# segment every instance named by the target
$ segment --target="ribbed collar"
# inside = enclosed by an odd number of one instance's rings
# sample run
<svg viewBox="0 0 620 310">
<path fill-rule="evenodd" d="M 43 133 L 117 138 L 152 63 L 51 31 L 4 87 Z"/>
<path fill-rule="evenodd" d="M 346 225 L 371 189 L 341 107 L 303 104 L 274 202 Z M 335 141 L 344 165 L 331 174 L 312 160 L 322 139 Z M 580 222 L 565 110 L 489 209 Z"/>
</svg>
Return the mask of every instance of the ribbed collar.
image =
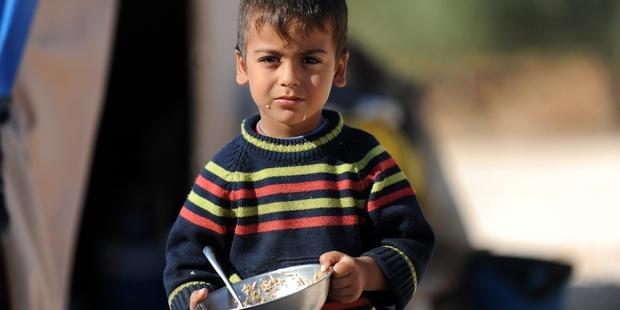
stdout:
<svg viewBox="0 0 620 310">
<path fill-rule="evenodd" d="M 260 117 L 259 115 L 255 115 L 244 120 L 241 125 L 241 132 L 243 137 L 248 144 L 262 155 L 272 159 L 288 160 L 297 161 L 307 158 L 315 157 L 321 153 L 323 148 L 335 140 L 340 134 L 344 125 L 343 119 L 340 113 L 330 110 L 325 109 L 322 113 L 323 117 L 327 120 L 327 124 L 317 131 L 313 131 L 309 134 L 290 139 L 283 139 L 270 137 L 258 134 L 255 129 Z"/>
</svg>

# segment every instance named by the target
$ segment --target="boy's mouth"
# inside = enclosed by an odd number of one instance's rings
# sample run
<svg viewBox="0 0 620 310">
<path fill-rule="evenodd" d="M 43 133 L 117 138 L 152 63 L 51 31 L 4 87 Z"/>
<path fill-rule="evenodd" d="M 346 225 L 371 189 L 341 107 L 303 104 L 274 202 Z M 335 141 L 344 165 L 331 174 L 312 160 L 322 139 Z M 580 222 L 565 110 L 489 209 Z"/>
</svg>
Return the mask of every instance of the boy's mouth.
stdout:
<svg viewBox="0 0 620 310">
<path fill-rule="evenodd" d="M 276 103 L 280 104 L 281 105 L 294 105 L 304 100 L 303 99 L 303 98 L 295 96 L 280 96 L 275 99 Z"/>
</svg>

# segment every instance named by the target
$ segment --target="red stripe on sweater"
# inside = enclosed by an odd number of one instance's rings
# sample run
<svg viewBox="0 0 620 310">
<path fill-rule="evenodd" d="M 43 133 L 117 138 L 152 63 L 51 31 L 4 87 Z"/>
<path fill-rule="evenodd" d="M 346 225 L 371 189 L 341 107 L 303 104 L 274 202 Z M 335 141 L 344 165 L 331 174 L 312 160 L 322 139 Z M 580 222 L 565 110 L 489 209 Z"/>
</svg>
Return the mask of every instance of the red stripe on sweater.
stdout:
<svg viewBox="0 0 620 310">
<path fill-rule="evenodd" d="M 243 199 L 251 199 L 263 197 L 270 195 L 282 193 L 295 193 L 319 190 L 344 190 L 351 189 L 361 191 L 378 176 L 382 172 L 396 165 L 395 161 L 390 157 L 374 166 L 370 173 L 361 181 L 353 181 L 349 179 L 340 180 L 336 182 L 323 180 L 294 183 L 287 183 L 267 185 L 253 189 L 242 189 L 230 191 L 230 197 L 228 197 L 228 191 L 200 175 L 196 178 L 196 184 L 205 190 L 223 199 L 229 198 L 233 201 Z"/>
<path fill-rule="evenodd" d="M 254 189 L 243 189 L 235 190 L 230 192 L 230 199 L 233 201 L 243 199 L 250 199 L 263 197 L 275 194 L 286 193 L 295 193 L 319 190 L 335 190 L 333 191 L 351 189 L 360 191 L 364 189 L 364 184 L 360 182 L 355 182 L 348 179 L 335 182 L 323 180 L 311 181 L 295 183 L 287 183 L 268 185 Z M 195 183 L 203 189 L 223 199 L 227 199 L 228 191 L 216 184 L 201 176 L 198 176 Z"/>
<path fill-rule="evenodd" d="M 360 221 L 356 215 L 349 215 L 345 216 L 322 216 L 293 219 L 268 221 L 249 225 L 237 225 L 235 229 L 235 234 L 240 235 L 244 235 L 256 233 L 261 233 L 280 230 L 287 230 L 307 228 L 323 226 L 346 226 L 357 225 Z"/>
<path fill-rule="evenodd" d="M 413 196 L 415 191 L 409 186 L 407 187 L 389 194 L 378 199 L 369 201 L 367 205 L 368 212 L 371 212 L 391 202 L 406 196 Z"/>
<path fill-rule="evenodd" d="M 365 177 L 363 181 L 367 183 L 373 183 L 375 179 L 376 179 L 378 175 L 392 167 L 396 166 L 396 163 L 392 157 L 389 157 L 381 162 L 374 166 L 370 173 Z"/>
<path fill-rule="evenodd" d="M 347 179 L 335 182 L 322 180 L 293 183 L 286 183 L 269 185 L 254 189 L 254 190 L 243 189 L 231 191 L 231 200 L 235 200 L 251 198 L 258 198 L 274 194 L 289 193 L 295 193 L 319 190 L 345 190 L 347 189 L 362 190 L 364 186 L 360 183 Z"/>
<path fill-rule="evenodd" d="M 228 191 L 224 189 L 218 185 L 214 183 L 200 175 L 199 175 L 196 180 L 196 184 L 200 186 L 203 189 L 221 198 L 225 199 Z"/>
<path fill-rule="evenodd" d="M 207 218 L 194 213 L 186 207 L 184 206 L 179 213 L 181 217 L 198 226 L 208 229 L 216 233 L 221 234 L 225 234 L 227 229 L 225 225 L 220 225 Z"/>
</svg>

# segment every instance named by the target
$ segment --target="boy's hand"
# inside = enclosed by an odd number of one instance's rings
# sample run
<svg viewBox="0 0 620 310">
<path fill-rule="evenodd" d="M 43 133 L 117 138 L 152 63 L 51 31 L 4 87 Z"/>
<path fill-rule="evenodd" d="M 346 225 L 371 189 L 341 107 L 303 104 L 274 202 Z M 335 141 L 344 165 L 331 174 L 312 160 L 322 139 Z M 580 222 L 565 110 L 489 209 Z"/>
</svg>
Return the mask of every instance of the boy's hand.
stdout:
<svg viewBox="0 0 620 310">
<path fill-rule="evenodd" d="M 333 265 L 333 273 L 331 278 L 330 289 L 328 297 L 335 302 L 350 303 L 359 299 L 363 291 L 383 290 L 387 288 L 385 277 L 380 269 L 371 257 L 365 256 L 355 258 L 347 255 L 341 252 L 333 251 L 322 254 L 320 258 L 320 262 L 322 266 L 322 271 L 326 271 Z"/>
<path fill-rule="evenodd" d="M 201 288 L 203 289 L 193 291 L 190 297 L 190 301 L 189 306 L 190 310 L 202 310 L 202 307 L 198 307 L 198 303 L 206 299 L 208 295 L 208 290 L 205 288 Z"/>
</svg>

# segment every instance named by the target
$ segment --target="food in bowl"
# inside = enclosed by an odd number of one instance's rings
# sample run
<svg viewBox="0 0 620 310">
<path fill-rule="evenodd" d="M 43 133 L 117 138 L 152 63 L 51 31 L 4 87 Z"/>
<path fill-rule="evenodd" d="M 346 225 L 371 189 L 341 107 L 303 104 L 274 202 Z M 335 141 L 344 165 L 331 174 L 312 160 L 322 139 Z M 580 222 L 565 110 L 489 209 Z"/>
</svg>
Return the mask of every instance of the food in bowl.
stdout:
<svg viewBox="0 0 620 310">
<path fill-rule="evenodd" d="M 243 284 L 241 290 L 245 295 L 242 306 L 245 307 L 268 302 L 296 291 L 315 283 L 323 276 L 327 274 L 327 272 L 317 271 L 311 281 L 298 273 L 291 272 L 270 274 L 265 278 L 259 280 L 259 282 L 255 281 Z"/>
<path fill-rule="evenodd" d="M 242 304 L 238 304 L 226 288 L 221 288 L 209 293 L 207 299 L 200 303 L 198 309 L 207 310 L 241 309 L 264 310 L 320 310 L 325 302 L 329 289 L 329 285 L 332 271 L 322 272 L 319 264 L 310 264 L 283 268 L 241 280 L 232 285 L 239 296 Z"/>
</svg>

